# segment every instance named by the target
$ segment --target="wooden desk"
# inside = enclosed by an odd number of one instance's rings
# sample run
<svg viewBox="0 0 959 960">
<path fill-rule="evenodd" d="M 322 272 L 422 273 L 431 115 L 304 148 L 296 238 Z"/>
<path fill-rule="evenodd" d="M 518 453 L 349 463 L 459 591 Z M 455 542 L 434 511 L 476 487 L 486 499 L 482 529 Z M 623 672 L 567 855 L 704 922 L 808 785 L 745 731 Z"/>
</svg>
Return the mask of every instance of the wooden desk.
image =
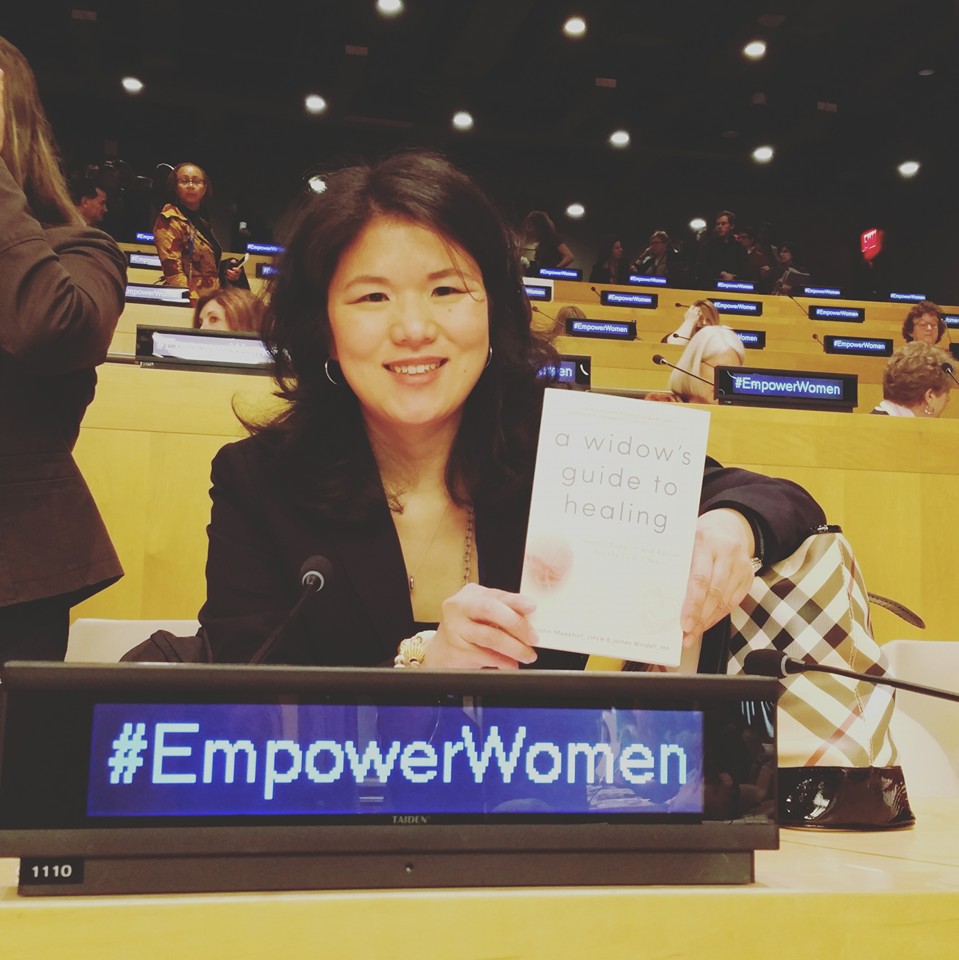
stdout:
<svg viewBox="0 0 959 960">
<path fill-rule="evenodd" d="M 508 957 L 517 960 L 676 958 L 774 957 L 778 960 L 807 960 L 811 958 L 954 958 L 959 932 L 959 800 L 931 800 L 917 805 L 918 825 L 907 831 L 867 834 L 783 830 L 780 850 L 758 852 L 756 884 L 742 887 L 703 887 L 472 889 L 407 892 L 359 891 L 21 899 L 15 894 L 16 860 L 0 861 L 0 939 L 5 957 L 103 959 L 166 957 L 235 960 L 280 956 L 288 960 L 322 957 L 403 960 L 485 960 Z"/>
</svg>

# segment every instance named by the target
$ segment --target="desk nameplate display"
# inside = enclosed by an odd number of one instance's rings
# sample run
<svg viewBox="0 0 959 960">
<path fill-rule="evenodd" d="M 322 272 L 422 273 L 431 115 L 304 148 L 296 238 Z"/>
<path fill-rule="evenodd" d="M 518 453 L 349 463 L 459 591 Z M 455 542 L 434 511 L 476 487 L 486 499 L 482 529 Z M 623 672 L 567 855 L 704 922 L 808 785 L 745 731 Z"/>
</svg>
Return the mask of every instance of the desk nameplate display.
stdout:
<svg viewBox="0 0 959 960">
<path fill-rule="evenodd" d="M 546 672 L 444 672 L 271 667 L 9 664 L 2 671 L 3 735 L 0 758 L 0 856 L 20 856 L 22 895 L 277 889 L 671 883 L 745 883 L 753 880 L 753 850 L 777 848 L 775 777 L 762 774 L 775 769 L 775 681 L 760 678 Z M 757 744 L 753 761 L 743 763 L 742 743 Z"/>
<path fill-rule="evenodd" d="M 728 404 L 851 412 L 858 403 L 858 376 L 854 374 L 757 368 L 753 367 L 720 367 L 715 368 L 715 395 L 720 404 Z"/>
</svg>

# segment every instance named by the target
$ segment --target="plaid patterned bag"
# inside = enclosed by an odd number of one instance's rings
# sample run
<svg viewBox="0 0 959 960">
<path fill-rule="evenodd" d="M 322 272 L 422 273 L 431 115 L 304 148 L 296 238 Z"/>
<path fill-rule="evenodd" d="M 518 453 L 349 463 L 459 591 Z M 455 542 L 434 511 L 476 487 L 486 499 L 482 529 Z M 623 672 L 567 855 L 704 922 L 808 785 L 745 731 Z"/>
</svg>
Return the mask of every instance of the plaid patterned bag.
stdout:
<svg viewBox="0 0 959 960">
<path fill-rule="evenodd" d="M 889 727 L 895 704 L 893 688 L 820 673 L 804 673 L 784 678 L 779 707 L 780 820 L 784 823 L 839 827 L 901 826 L 913 821 Z M 851 547 L 838 526 L 827 526 L 807 538 L 793 554 L 758 575 L 742 604 L 733 612 L 728 674 L 743 673 L 743 661 L 750 651 L 771 648 L 798 659 L 880 677 L 887 673 L 886 657 L 872 635 L 868 595 Z"/>
</svg>

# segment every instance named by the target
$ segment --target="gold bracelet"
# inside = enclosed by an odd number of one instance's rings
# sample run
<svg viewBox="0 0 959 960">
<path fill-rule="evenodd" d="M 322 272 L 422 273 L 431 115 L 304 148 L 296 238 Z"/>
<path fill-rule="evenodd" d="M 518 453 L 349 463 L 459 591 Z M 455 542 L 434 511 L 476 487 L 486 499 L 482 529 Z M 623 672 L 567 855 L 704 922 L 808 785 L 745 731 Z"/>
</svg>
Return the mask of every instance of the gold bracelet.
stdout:
<svg viewBox="0 0 959 960">
<path fill-rule="evenodd" d="M 758 557 L 752 557 L 750 561 L 754 575 L 759 573 L 763 566 L 763 561 Z"/>
<path fill-rule="evenodd" d="M 426 656 L 428 643 L 437 631 L 421 631 L 413 636 L 402 640 L 399 645 L 397 654 L 394 660 L 394 668 L 403 669 L 409 668 L 414 669 L 423 667 Z"/>
</svg>

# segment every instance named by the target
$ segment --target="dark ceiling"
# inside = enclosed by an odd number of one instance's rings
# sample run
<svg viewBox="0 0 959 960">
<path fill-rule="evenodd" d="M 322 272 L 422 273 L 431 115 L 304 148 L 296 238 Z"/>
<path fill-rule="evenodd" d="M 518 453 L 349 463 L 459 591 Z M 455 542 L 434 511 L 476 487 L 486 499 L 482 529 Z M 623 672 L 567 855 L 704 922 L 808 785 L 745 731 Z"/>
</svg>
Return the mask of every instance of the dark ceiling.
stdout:
<svg viewBox="0 0 959 960">
<path fill-rule="evenodd" d="M 74 0 L 25 4 L 0 14 L 0 31 L 28 54 L 69 164 L 78 164 L 113 152 L 144 174 L 159 162 L 194 159 L 209 168 L 222 192 L 252 198 L 270 220 L 296 195 L 305 174 L 318 167 L 407 145 L 439 146 L 476 173 L 514 214 L 544 206 L 561 221 L 567 202 L 581 200 L 589 212 L 582 224 L 560 223 L 575 240 L 618 229 L 628 240 L 661 225 L 678 233 L 692 216 L 731 206 L 747 219 L 772 221 L 774 231 L 830 244 L 844 249 L 865 225 L 887 226 L 905 250 L 917 242 L 936 244 L 936 259 L 953 232 L 937 225 L 954 220 L 954 107 L 959 87 L 957 0 L 678 0 L 655 3 L 642 0 L 408 0 L 403 14 L 389 20 L 376 13 L 373 0 L 279 0 L 225 3 Z M 589 32 L 578 42 L 564 38 L 560 26 L 571 12 L 585 16 Z M 325 116 L 308 117 L 301 104 L 307 92 L 320 92 L 330 104 Z M 757 36 L 770 44 L 765 60 L 750 63 L 739 51 Z M 914 181 L 902 181 L 894 167 L 905 158 L 919 160 L 923 167 Z M 138 98 L 123 94 L 118 79 L 130 72 L 147 85 Z M 471 133 L 453 132 L 450 117 L 465 108 L 476 118 Z M 761 142 L 776 147 L 774 162 L 759 168 L 749 155 Z M 616 127 L 630 131 L 631 145 L 616 151 L 606 141 Z"/>
</svg>

